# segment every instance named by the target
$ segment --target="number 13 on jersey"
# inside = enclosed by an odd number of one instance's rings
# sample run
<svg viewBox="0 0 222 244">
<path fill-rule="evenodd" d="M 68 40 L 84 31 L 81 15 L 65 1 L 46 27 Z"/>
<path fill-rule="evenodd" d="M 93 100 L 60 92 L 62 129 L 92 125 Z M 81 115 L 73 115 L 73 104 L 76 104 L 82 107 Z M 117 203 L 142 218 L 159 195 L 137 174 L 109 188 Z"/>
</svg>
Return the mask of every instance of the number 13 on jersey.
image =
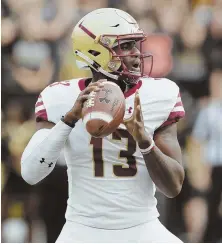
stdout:
<svg viewBox="0 0 222 244">
<path fill-rule="evenodd" d="M 127 150 L 120 150 L 119 153 L 119 158 L 124 158 L 126 159 L 127 167 L 119 162 L 118 161 L 118 157 L 116 160 L 116 164 L 113 165 L 113 172 L 115 176 L 120 177 L 132 177 L 136 175 L 137 171 L 136 159 L 133 155 L 136 151 L 136 142 L 127 130 L 119 129 L 118 129 L 111 135 L 113 140 L 117 140 L 121 141 L 123 137 L 127 139 Z M 103 177 L 105 173 L 104 172 L 104 166 L 105 162 L 103 156 L 103 139 L 101 138 L 96 138 L 92 137 L 90 143 L 93 147 L 94 174 L 95 177 Z"/>
</svg>

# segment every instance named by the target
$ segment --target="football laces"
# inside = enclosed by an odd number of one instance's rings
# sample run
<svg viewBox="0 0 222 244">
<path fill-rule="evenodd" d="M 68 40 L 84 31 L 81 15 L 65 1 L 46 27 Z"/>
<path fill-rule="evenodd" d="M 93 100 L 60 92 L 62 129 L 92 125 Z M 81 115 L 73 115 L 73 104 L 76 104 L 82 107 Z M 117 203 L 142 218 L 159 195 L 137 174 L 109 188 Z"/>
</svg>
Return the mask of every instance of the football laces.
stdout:
<svg viewBox="0 0 222 244">
<path fill-rule="evenodd" d="M 96 92 L 94 91 L 93 90 L 90 94 L 90 98 L 87 100 L 86 105 L 87 108 L 93 107 L 95 104 L 95 98 Z"/>
</svg>

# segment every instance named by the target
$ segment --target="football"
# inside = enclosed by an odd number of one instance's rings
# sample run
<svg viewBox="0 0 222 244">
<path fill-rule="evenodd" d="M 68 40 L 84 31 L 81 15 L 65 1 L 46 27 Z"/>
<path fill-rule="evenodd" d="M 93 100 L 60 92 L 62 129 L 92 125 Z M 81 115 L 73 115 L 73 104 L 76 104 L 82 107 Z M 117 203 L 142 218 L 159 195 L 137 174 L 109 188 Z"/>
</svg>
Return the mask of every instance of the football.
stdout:
<svg viewBox="0 0 222 244">
<path fill-rule="evenodd" d="M 104 81 L 104 86 L 99 92 L 94 92 L 94 91 L 90 93 L 91 98 L 87 100 L 84 104 L 82 112 L 82 118 L 87 130 L 93 137 L 97 137 L 102 138 L 110 134 L 115 131 L 123 120 L 124 115 L 125 111 L 125 98 L 123 93 L 118 85 L 112 82 Z"/>
</svg>

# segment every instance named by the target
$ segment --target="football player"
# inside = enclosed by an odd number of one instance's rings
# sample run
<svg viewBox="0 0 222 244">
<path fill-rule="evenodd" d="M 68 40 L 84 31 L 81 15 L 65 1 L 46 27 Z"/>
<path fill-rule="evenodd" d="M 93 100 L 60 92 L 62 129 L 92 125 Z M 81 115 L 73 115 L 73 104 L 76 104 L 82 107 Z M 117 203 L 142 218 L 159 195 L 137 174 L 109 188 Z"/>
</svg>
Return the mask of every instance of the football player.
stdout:
<svg viewBox="0 0 222 244">
<path fill-rule="evenodd" d="M 134 18 L 127 13 L 117 9 L 105 8 L 93 11 L 81 19 L 74 28 L 72 35 L 74 53 L 78 67 L 92 70 L 93 78 L 84 78 L 54 83 L 43 90 L 38 99 L 35 110 L 36 114 L 37 130 L 24 151 L 21 162 L 22 177 L 30 184 L 35 184 L 45 178 L 53 169 L 63 148 L 68 168 L 69 192 L 66 215 L 66 222 L 57 241 L 58 242 L 180 242 L 180 240 L 167 230 L 158 220 L 157 202 L 154 196 L 156 187 L 165 195 L 170 198 L 174 197 L 180 192 L 184 177 L 184 172 L 181 161 L 181 152 L 177 137 L 177 121 L 185 115 L 178 87 L 175 83 L 167 79 L 153 79 L 143 74 L 143 68 L 144 58 L 151 56 L 142 52 L 142 45 L 146 37 Z M 126 109 L 123 122 L 115 132 L 104 138 L 94 138 L 86 131 L 81 115 L 83 104 L 89 98 L 92 91 L 99 91 L 103 86 L 102 80 L 112 81 L 120 86 L 125 95 Z M 54 184 L 63 184 L 61 181 Z"/>
</svg>

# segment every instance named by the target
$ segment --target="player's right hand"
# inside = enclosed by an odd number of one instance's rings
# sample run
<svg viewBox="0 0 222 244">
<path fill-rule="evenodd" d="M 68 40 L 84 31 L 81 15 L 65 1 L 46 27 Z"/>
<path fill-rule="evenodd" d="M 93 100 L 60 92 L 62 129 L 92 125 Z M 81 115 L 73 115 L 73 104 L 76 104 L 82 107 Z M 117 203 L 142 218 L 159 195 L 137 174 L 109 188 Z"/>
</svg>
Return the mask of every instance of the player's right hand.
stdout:
<svg viewBox="0 0 222 244">
<path fill-rule="evenodd" d="M 74 105 L 70 111 L 64 116 L 64 121 L 70 123 L 71 123 L 74 121 L 78 121 L 82 116 L 82 110 L 84 102 L 85 102 L 90 98 L 90 94 L 92 91 L 97 92 L 104 86 L 102 82 L 106 80 L 104 79 L 99 80 L 99 81 L 91 83 L 81 92 L 80 93 Z"/>
</svg>

